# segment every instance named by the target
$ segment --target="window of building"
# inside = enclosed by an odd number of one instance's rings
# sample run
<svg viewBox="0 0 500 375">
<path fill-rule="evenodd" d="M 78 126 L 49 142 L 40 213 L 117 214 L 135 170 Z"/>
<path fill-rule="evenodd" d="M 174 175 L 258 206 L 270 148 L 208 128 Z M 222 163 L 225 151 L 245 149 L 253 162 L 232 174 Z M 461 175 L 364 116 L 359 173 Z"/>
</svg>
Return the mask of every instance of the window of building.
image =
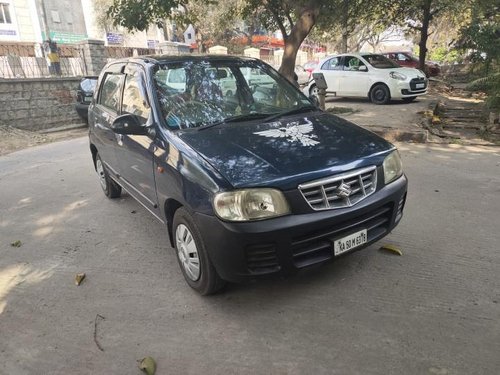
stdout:
<svg viewBox="0 0 500 375">
<path fill-rule="evenodd" d="M 59 23 L 61 22 L 59 12 L 54 10 L 52 10 L 51 13 L 52 21 L 55 23 Z"/>
<path fill-rule="evenodd" d="M 10 5 L 6 3 L 0 3 L 0 24 L 11 24 L 12 22 L 12 20 L 9 7 L 10 7 Z"/>
<path fill-rule="evenodd" d="M 105 78 L 102 88 L 99 100 L 99 104 L 100 104 L 116 112 L 120 111 L 119 110 L 120 102 L 120 98 L 123 76 L 123 74 L 108 74 Z"/>
</svg>

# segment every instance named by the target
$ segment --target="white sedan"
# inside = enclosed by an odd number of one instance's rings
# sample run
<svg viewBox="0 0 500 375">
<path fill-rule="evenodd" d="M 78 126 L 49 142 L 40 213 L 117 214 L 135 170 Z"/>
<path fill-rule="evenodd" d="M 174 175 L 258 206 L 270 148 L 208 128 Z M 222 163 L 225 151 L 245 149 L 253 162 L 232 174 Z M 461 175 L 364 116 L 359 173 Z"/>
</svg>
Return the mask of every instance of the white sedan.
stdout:
<svg viewBox="0 0 500 375">
<path fill-rule="evenodd" d="M 427 93 L 428 81 L 424 73 L 418 69 L 401 67 L 389 59 L 379 54 L 363 53 L 352 53 L 327 57 L 321 61 L 313 73 L 323 73 L 328 87 L 326 91 L 328 95 L 343 97 L 368 97 L 374 104 L 385 104 L 392 99 L 401 99 L 407 102 L 413 101 L 416 97 Z M 304 89 L 304 94 L 317 96 L 316 82 L 312 80 Z"/>
</svg>

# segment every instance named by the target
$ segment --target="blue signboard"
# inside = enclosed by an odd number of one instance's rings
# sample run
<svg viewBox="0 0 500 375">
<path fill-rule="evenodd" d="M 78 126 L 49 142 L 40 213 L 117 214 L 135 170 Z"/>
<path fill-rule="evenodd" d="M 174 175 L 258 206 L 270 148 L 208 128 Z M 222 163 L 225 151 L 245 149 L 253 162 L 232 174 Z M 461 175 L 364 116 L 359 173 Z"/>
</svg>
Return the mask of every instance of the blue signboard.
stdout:
<svg viewBox="0 0 500 375">
<path fill-rule="evenodd" d="M 147 40 L 147 48 L 151 49 L 155 49 L 157 46 L 159 42 L 158 40 Z"/>
<path fill-rule="evenodd" d="M 123 44 L 123 34 L 115 33 L 107 33 L 106 36 L 108 44 L 117 45 Z"/>
<path fill-rule="evenodd" d="M 17 35 L 16 31 L 14 30 L 4 30 L 0 29 L 0 35 L 14 36 Z"/>
</svg>

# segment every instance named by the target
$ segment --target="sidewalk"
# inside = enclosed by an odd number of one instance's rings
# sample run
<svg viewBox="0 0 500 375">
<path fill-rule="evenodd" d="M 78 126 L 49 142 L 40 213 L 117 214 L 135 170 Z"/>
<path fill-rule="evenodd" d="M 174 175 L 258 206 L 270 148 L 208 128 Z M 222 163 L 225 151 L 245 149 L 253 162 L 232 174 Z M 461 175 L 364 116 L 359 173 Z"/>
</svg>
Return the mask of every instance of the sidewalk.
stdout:
<svg viewBox="0 0 500 375">
<path fill-rule="evenodd" d="M 378 134 L 390 141 L 407 141 L 419 143 L 425 143 L 427 140 L 427 131 L 420 126 L 422 119 L 422 113 L 428 109 L 432 101 L 436 100 L 435 95 L 429 94 L 417 98 L 414 102 L 408 103 L 398 100 L 394 100 L 386 105 L 376 105 L 372 103 L 366 98 L 327 98 L 326 103 L 326 109 L 337 115 Z"/>
</svg>

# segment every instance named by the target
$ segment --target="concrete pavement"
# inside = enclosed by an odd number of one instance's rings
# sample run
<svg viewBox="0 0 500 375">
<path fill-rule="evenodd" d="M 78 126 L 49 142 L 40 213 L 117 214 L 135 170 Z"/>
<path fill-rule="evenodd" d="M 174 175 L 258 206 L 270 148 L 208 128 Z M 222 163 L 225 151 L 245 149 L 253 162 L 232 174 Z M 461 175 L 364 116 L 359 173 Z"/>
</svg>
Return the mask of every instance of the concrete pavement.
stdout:
<svg viewBox="0 0 500 375">
<path fill-rule="evenodd" d="M 396 245 L 404 251 L 401 257 L 378 251 L 378 244 L 292 278 L 229 286 L 225 293 L 208 298 L 198 296 L 184 282 L 173 251 L 168 247 L 165 228 L 128 196 L 112 201 L 104 198 L 93 170 L 85 137 L 20 151 L 0 158 L 0 374 L 140 374 L 136 361 L 147 355 L 156 358 L 160 374 L 495 374 L 500 367 L 500 238 L 498 214 L 500 210 L 500 153 L 498 148 L 401 144 L 400 148 L 410 184 L 405 216 L 399 227 L 381 242 Z M 79 287 L 74 285 L 74 275 L 84 271 L 88 276 Z M 23 241 L 21 247 L 9 246 L 15 240 Z M 105 351 L 99 350 L 94 340 L 94 336 Z"/>
</svg>

